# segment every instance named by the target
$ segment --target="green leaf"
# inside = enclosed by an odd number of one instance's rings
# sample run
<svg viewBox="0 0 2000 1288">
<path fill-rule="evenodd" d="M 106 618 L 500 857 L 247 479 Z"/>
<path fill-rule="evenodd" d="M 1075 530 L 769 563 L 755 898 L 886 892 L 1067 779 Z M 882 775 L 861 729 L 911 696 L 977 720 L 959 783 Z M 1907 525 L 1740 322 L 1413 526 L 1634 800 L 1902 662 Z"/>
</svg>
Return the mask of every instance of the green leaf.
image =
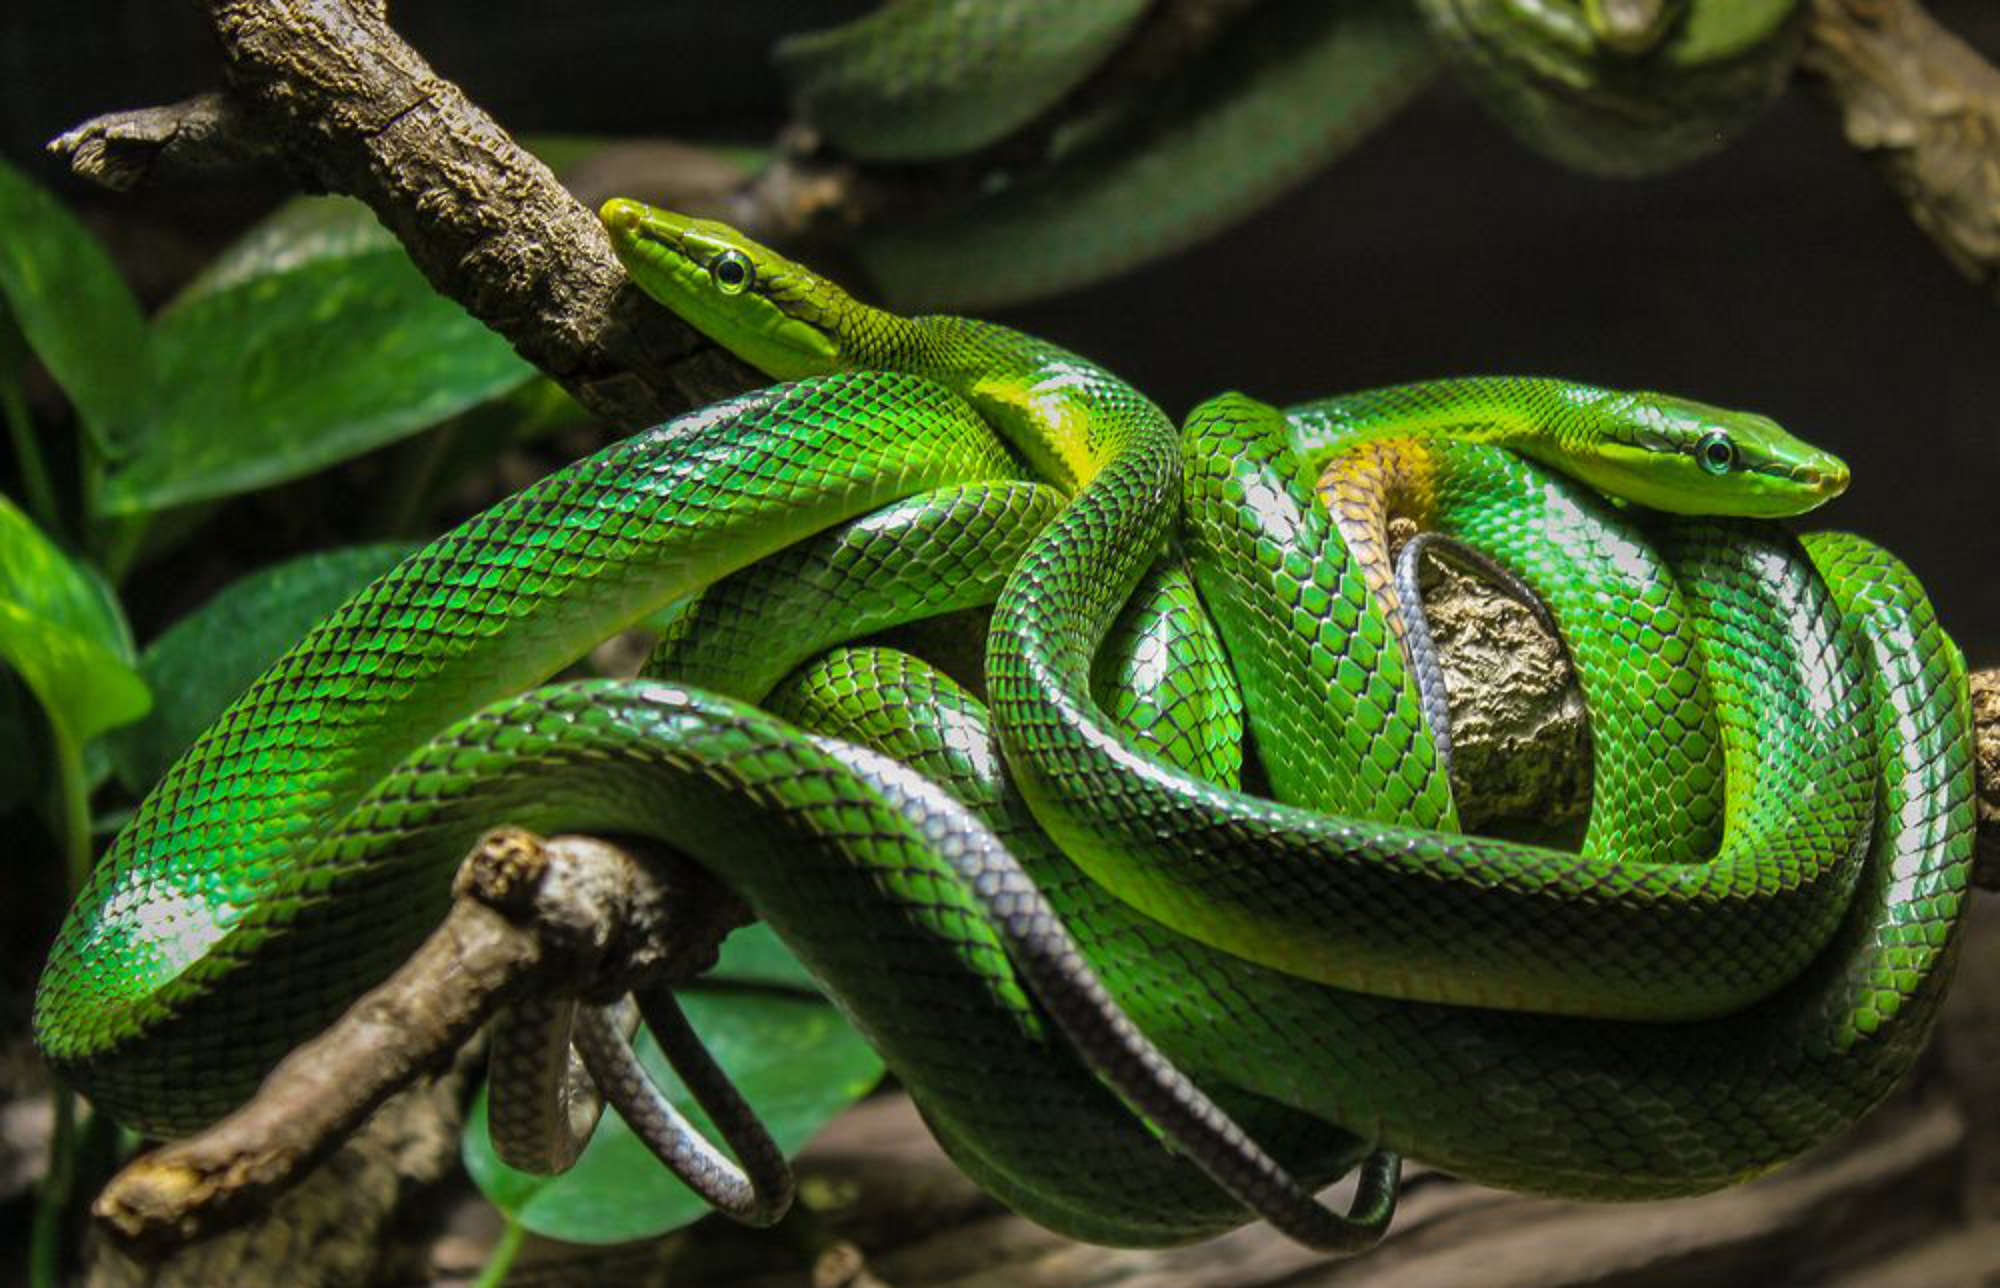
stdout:
<svg viewBox="0 0 2000 1288">
<path fill-rule="evenodd" d="M 247 575 L 231 584 L 169 628 L 148 646 L 139 662 L 139 673 L 154 692 L 172 696 L 142 721 L 107 740 L 120 781 L 135 792 L 144 792 L 223 709 L 279 656 L 356 591 L 385 572 L 413 548 L 408 542 L 348 548 L 303 556 Z"/>
<path fill-rule="evenodd" d="M 2 160 L 0 165 L 0 289 L 23 335 L 76 408 L 82 424 L 102 453 L 116 457 L 142 432 L 149 406 L 151 385 L 145 325 L 137 303 L 98 242 L 52 197 Z"/>
<path fill-rule="evenodd" d="M 0 656 L 22 677 L 54 722 L 78 749 L 99 732 L 136 720 L 151 706 L 150 693 L 133 666 L 134 653 L 129 629 L 113 593 L 92 570 L 69 559 L 8 499 L 0 495 Z"/>
<path fill-rule="evenodd" d="M 766 924 L 758 922 L 732 932 L 722 943 L 717 963 L 708 977 L 732 982 L 794 989 L 818 996 L 821 988 L 812 975 Z"/>
<path fill-rule="evenodd" d="M 882 1061 L 830 1004 L 816 996 L 783 990 L 732 987 L 712 976 L 678 994 L 691 1022 L 788 1156 L 801 1148 L 821 1127 L 880 1081 Z M 535 1233 L 572 1242 L 602 1244 L 649 1238 L 691 1222 L 708 1213 L 707 1205 L 672 1176 L 609 1109 L 575 1167 L 559 1177 L 538 1177 L 506 1167 L 492 1152 L 483 1088 L 467 1127 L 461 1150 L 469 1172 L 488 1199 Z M 649 1035 L 642 1035 L 638 1055 L 680 1109 L 715 1141 L 720 1139 L 668 1069 Z"/>
<path fill-rule="evenodd" d="M 401 250 L 334 218 L 291 215 L 290 242 L 261 230 L 154 321 L 153 354 L 161 396 L 149 434 L 110 474 L 97 500 L 103 514 L 134 513 L 247 491 L 304 475 L 402 438 L 517 386 L 535 373 L 503 340 L 433 290 Z"/>
<path fill-rule="evenodd" d="M 362 201 L 340 196 L 295 197 L 258 222 L 186 284 L 165 311 L 170 312 L 200 298 L 260 277 L 290 272 L 321 259 L 348 259 L 372 253 L 399 251 L 398 242 Z"/>
</svg>

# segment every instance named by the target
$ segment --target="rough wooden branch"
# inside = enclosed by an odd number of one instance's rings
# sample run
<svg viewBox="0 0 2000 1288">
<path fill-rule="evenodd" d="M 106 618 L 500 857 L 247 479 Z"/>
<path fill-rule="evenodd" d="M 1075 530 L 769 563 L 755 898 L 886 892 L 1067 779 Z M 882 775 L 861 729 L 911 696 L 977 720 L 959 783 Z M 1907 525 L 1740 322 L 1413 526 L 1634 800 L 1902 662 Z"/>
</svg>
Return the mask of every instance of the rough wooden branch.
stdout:
<svg viewBox="0 0 2000 1288">
<path fill-rule="evenodd" d="M 1804 64 L 1819 74 L 1842 113 L 1846 137 L 1853 146 L 1868 153 L 1908 205 L 1914 220 L 1970 278 L 1991 288 L 2000 288 L 2000 71 L 1931 18 L 1915 0 L 1813 0 Z"/>
<path fill-rule="evenodd" d="M 1450 691 L 1454 742 L 1453 787 L 1468 831 L 1507 821 L 1560 826 L 1587 818 L 1590 784 L 1588 717 L 1563 651 L 1532 614 L 1480 581 L 1447 570 L 1437 577 L 1427 570 L 1424 601 L 1437 635 L 1439 655 Z M 2000 890 L 2000 668 L 1987 668 L 1970 675 L 1975 733 L 1978 825 L 1974 883 L 1985 890 Z"/>
<path fill-rule="evenodd" d="M 50 143 L 50 150 L 65 159 L 79 175 L 116 191 L 127 191 L 144 185 L 221 176 L 241 178 L 244 171 L 274 166 L 278 163 L 273 140 L 226 95 L 212 91 L 170 105 L 106 114 L 68 131 Z"/>
<path fill-rule="evenodd" d="M 1972 673 L 1971 680 L 1976 747 L 1975 757 L 1978 787 L 1978 836 L 1974 875 L 1975 884 L 1985 889 L 2000 891 L 2000 668 L 1988 668 Z"/>
<path fill-rule="evenodd" d="M 1424 603 L 1450 699 L 1453 795 L 1465 830 L 1486 830 L 1501 822 L 1527 823 L 1557 834 L 1580 828 L 1588 819 L 1591 782 L 1591 749 L 1587 709 L 1565 650 L 1531 610 L 1480 579 L 1434 560 L 1425 560 L 1422 572 Z M 1400 524 L 1392 524 L 1392 540 L 1401 543 Z"/>
<path fill-rule="evenodd" d="M 228 1225 L 273 1200 L 394 1092 L 445 1061 L 508 999 L 528 993 L 609 1000 L 643 980 L 689 978 L 711 965 L 723 935 L 745 919 L 740 906 L 685 863 L 590 837 L 541 838 L 505 827 L 486 836 L 463 864 L 455 888 L 457 897 L 442 925 L 393 977 L 358 1000 L 331 1029 L 298 1048 L 275 1068 L 251 1102 L 205 1131 L 133 1161 L 100 1194 L 93 1213 L 135 1247 L 168 1247 Z"/>
<path fill-rule="evenodd" d="M 411 1216 L 444 1195 L 459 1161 L 468 1080 L 477 1064 L 467 1057 L 456 1062 L 447 1075 L 413 1085 L 388 1100 L 294 1187 L 275 1197 L 268 1212 L 256 1222 L 177 1248 L 161 1260 L 156 1248 L 138 1249 L 121 1242 L 109 1227 L 94 1223 L 85 1235 L 84 1266 L 76 1282 L 99 1288 L 196 1288 L 228 1284 L 397 1284 L 431 1282 L 426 1252 L 417 1241 L 423 1225 Z"/>
<path fill-rule="evenodd" d="M 228 92 L 165 108 L 101 117 L 65 134 L 55 145 L 86 176 L 129 184 L 153 173 L 153 164 L 221 165 L 233 154 L 275 158 L 308 189 L 351 194 L 369 204 L 435 286 L 501 335 L 593 411 L 622 426 L 637 426 L 758 382 L 756 375 L 631 290 L 596 217 L 453 83 L 439 76 L 388 24 L 381 5 L 352 0 L 218 0 L 208 6 L 226 61 Z"/>
</svg>

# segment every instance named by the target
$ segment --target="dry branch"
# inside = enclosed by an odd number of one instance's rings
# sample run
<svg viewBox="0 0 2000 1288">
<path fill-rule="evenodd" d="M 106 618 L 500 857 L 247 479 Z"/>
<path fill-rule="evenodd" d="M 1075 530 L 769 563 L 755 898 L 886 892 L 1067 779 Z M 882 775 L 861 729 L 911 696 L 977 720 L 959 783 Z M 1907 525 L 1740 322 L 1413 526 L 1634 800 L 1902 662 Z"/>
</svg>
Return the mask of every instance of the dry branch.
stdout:
<svg viewBox="0 0 2000 1288">
<path fill-rule="evenodd" d="M 666 855 L 586 837 L 539 838 L 518 829 L 500 828 L 484 837 L 459 870 L 453 905 L 442 924 L 392 977 L 356 1001 L 334 1026 L 297 1049 L 275 1068 L 250 1103 L 201 1133 L 134 1160 L 100 1194 L 93 1213 L 136 1247 L 165 1247 L 200 1237 L 252 1213 L 281 1193 L 392 1094 L 424 1073 L 440 1066 L 508 999 L 525 995 L 610 1000 L 647 981 L 688 979 L 711 966 L 723 935 L 745 919 L 741 906 L 693 867 Z"/>
<path fill-rule="evenodd" d="M 215 176 L 239 179 L 246 170 L 279 164 L 274 141 L 226 95 L 210 91 L 174 104 L 112 113 L 92 119 L 51 141 L 50 150 L 65 158 L 78 175 L 118 192 L 153 184 L 192 180 Z"/>
<path fill-rule="evenodd" d="M 276 158 L 306 190 L 349 194 L 363 200 L 399 239 L 434 286 L 494 330 L 596 413 L 621 426 L 637 426 L 757 382 L 753 373 L 631 290 L 597 218 L 454 84 L 440 76 L 390 27 L 380 6 L 348 0 L 219 0 L 208 7 L 225 57 L 227 90 L 169 107 L 99 118 L 65 134 L 54 146 L 87 176 L 132 182 L 161 168 L 186 171 L 251 156 Z"/>
<path fill-rule="evenodd" d="M 1847 141 L 1870 155 L 1909 208 L 1914 220 L 1967 276 L 1988 287 L 2000 287 L 2000 71 L 1930 17 L 1915 0 L 1813 0 L 1804 65 L 1819 74 L 1841 110 Z"/>
</svg>

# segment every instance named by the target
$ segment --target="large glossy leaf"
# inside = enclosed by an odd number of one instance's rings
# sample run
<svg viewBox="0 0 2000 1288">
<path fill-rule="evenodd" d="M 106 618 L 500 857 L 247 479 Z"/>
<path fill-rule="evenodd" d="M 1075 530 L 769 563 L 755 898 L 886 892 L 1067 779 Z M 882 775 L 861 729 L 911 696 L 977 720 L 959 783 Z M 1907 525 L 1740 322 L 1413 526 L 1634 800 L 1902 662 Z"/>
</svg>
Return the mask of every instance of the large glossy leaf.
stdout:
<svg viewBox="0 0 2000 1288">
<path fill-rule="evenodd" d="M 0 291 L 28 342 L 77 409 L 81 422 L 104 453 L 115 457 L 142 431 L 150 401 L 150 372 L 145 325 L 136 302 L 99 243 L 47 193 L 0 160 Z"/>
<path fill-rule="evenodd" d="M 295 197 L 256 224 L 185 284 L 167 309 L 168 313 L 201 297 L 262 277 L 292 271 L 322 259 L 351 259 L 361 255 L 397 250 L 397 241 L 362 201 L 340 196 Z"/>
<path fill-rule="evenodd" d="M 167 696 L 145 720 L 112 736 L 108 742 L 120 781 L 135 792 L 146 790 L 203 729 L 275 659 L 361 587 L 388 570 L 413 547 L 408 542 L 343 549 L 299 557 L 240 578 L 173 625 L 147 647 L 139 662 L 140 674 L 154 692 Z"/>
<path fill-rule="evenodd" d="M 151 703 L 148 691 L 136 672 L 130 632 L 115 598 L 96 573 L 66 556 L 7 498 L 0 495 L 0 655 L 28 685 L 51 718 L 79 748 L 96 734 L 140 717 Z"/>
<path fill-rule="evenodd" d="M 155 320 L 152 342 L 160 399 L 149 433 L 107 479 L 98 504 L 106 514 L 145 511 L 249 490 L 295 478 L 408 435 L 518 385 L 534 373 L 499 337 L 432 290 L 400 248 L 334 219 L 329 228 L 299 218 L 289 253 L 282 239 L 264 232 Z"/>
<path fill-rule="evenodd" d="M 817 995 L 785 988 L 735 986 L 712 976 L 678 994 L 690 1020 L 788 1155 L 796 1152 L 833 1116 L 871 1089 L 881 1077 L 881 1061 L 832 1006 Z M 463 1156 L 475 1181 L 490 1200 L 535 1233 L 572 1242 L 602 1244 L 652 1237 L 704 1216 L 709 1210 L 647 1151 L 614 1114 L 608 1110 L 575 1168 L 556 1178 L 537 1177 L 508 1168 L 492 1154 L 483 1089 L 464 1137 Z M 719 1140 L 668 1069 L 649 1036 L 641 1038 L 640 1058 L 690 1118 Z M 731 937 L 765 938 L 763 927 L 752 927 Z M 762 961 L 768 948 L 756 947 L 749 954 Z M 766 961 L 754 972 L 761 977 L 773 971 Z"/>
<path fill-rule="evenodd" d="M 759 984 L 817 994 L 819 983 L 767 925 L 757 923 L 733 932 L 723 941 L 716 964 L 707 978 L 741 984 Z"/>
</svg>

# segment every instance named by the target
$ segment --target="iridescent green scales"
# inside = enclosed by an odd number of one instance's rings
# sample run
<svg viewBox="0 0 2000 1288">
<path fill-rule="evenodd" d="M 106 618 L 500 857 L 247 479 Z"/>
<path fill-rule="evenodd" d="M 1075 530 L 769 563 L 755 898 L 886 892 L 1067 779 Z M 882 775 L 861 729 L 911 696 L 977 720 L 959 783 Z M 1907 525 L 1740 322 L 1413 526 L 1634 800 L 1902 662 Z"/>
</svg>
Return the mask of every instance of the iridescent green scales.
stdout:
<svg viewBox="0 0 2000 1288">
<path fill-rule="evenodd" d="M 429 870 L 426 899 L 412 900 L 390 880 L 364 884 L 338 909 L 326 908 L 319 889 L 343 862 L 325 838 L 340 836 L 342 814 L 399 759 L 456 717 L 535 683 L 650 611 L 818 529 L 921 490 L 1016 472 L 980 420 L 931 382 L 868 373 L 743 396 L 640 434 L 533 486 L 416 553 L 322 624 L 243 695 L 162 779 L 101 863 L 66 923 L 38 994 L 38 1036 L 49 1056 L 135 1124 L 162 1131 L 187 1128 L 236 1102 L 276 1056 L 406 954 L 437 918 L 449 869 Z M 247 969 L 272 923 L 337 916 L 356 929 L 339 970 Z M 253 1007 L 248 1017 L 206 1017 L 220 980 L 286 978 L 283 1004 Z M 170 1072 L 213 1066 L 217 1075 L 189 1081 Z"/>
<path fill-rule="evenodd" d="M 1712 485 L 1748 514 L 1837 492 L 1845 469 L 1757 417 L 1549 381 L 1439 382 L 1282 412 L 1236 395 L 1198 409 L 1184 434 L 1122 381 L 1060 348 L 981 322 L 885 315 L 722 229 L 620 206 L 611 227 L 641 283 L 806 379 L 685 416 L 560 472 L 429 545 L 325 622 L 229 710 L 141 805 L 68 920 L 37 997 L 37 1038 L 105 1109 L 154 1131 L 191 1127 L 234 1104 L 272 1061 L 395 963 L 442 911 L 448 870 L 475 833 L 494 822 L 652 833 L 690 850 L 772 922 L 889 1061 L 956 1158 L 996 1194 L 1058 1229 L 1109 1242 L 1172 1242 L 1225 1230 L 1244 1213 L 1106 1090 L 1029 998 L 991 916 L 941 845 L 991 827 L 1031 870 L 1125 1010 L 1290 1169 L 1319 1182 L 1385 1143 L 1471 1177 L 1540 1192 L 1628 1198 L 1699 1192 L 1769 1169 L 1855 1119 L 1910 1066 L 1943 991 L 1968 874 L 1972 802 L 1964 666 L 1901 565 L 1853 538 L 1796 543 L 1768 524 L 1639 515 L 1492 448 L 1437 437 L 1455 415 L 1475 437 L 1587 458 L 1593 478 L 1641 471 L 1648 496 L 1693 509 Z M 1436 831 L 1451 809 L 1411 699 L 1386 581 L 1383 508 L 1403 501 L 1510 564 L 1550 603 L 1593 703 L 1600 796 L 1583 856 Z M 604 636 L 697 593 L 655 664 L 769 700 L 789 718 L 907 760 L 958 795 L 917 818 L 884 802 L 939 796 L 904 769 L 731 700 L 657 678 L 533 688 Z M 984 703 L 906 657 L 825 647 L 887 624 L 995 599 Z M 737 250 L 770 287 L 708 300 L 697 248 Z M 1330 440 L 1355 433 L 1372 447 L 1327 477 L 1331 514 L 1313 499 Z M 1232 790 L 1246 720 L 1250 741 L 1279 801 Z M 1243 707 L 1213 681 L 1244 679 Z"/>
</svg>

